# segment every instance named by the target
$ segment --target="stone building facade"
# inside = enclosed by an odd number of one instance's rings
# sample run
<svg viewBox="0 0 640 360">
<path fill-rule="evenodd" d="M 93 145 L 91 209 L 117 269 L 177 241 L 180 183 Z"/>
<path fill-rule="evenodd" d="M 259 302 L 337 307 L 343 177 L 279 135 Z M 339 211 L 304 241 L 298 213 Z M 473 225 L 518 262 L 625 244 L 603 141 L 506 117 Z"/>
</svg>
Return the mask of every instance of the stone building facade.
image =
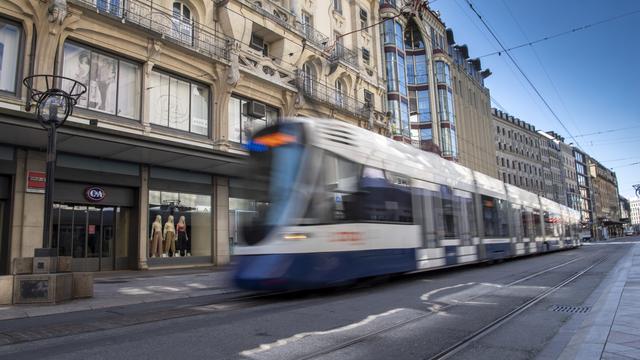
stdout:
<svg viewBox="0 0 640 360">
<path fill-rule="evenodd" d="M 52 244 L 63 255 L 73 255 L 75 270 L 139 269 L 228 263 L 237 238 L 239 224 L 254 215 L 262 200 L 260 186 L 242 178 L 247 174 L 244 144 L 253 132 L 284 117 L 299 116 L 333 117 L 386 135 L 388 130 L 383 60 L 378 49 L 382 48 L 376 28 L 353 32 L 378 21 L 378 2 L 337 0 L 329 2 L 285 0 L 281 1 L 127 0 L 69 0 L 65 1 L 7 0 L 0 2 L 0 39 L 4 52 L 0 76 L 0 256 L 0 273 L 8 272 L 13 258 L 33 255 L 33 248 L 43 247 L 43 195 L 33 182 L 44 181 L 46 134 L 34 119 L 33 107 L 29 108 L 29 93 L 21 81 L 30 74 L 54 74 L 70 77 L 85 83 L 88 89 L 59 133 Z M 155 220 L 164 223 L 185 221 L 190 243 L 175 251 L 151 247 Z M 84 196 L 88 187 L 98 187 L 107 195 L 97 203 Z M 47 85 L 37 80 L 33 85 L 40 89 Z"/>
<path fill-rule="evenodd" d="M 543 167 L 540 148 L 540 137 L 534 126 L 502 111 L 494 108 L 492 114 L 495 140 L 496 162 L 498 169 L 498 178 L 507 183 L 512 184 L 536 194 L 540 194 L 544 189 Z"/>
<path fill-rule="evenodd" d="M 591 179 L 593 195 L 593 214 L 597 235 L 603 238 L 607 236 L 617 235 L 621 231 L 619 197 L 617 178 L 616 174 L 591 157 L 589 163 L 589 171 Z"/>
<path fill-rule="evenodd" d="M 563 158 L 560 145 L 560 141 L 550 134 L 543 131 L 538 131 L 540 138 L 540 148 L 543 171 L 544 184 L 543 195 L 547 198 L 564 205 L 567 205 L 565 186 L 563 179 L 564 166 L 562 160 Z"/>
</svg>

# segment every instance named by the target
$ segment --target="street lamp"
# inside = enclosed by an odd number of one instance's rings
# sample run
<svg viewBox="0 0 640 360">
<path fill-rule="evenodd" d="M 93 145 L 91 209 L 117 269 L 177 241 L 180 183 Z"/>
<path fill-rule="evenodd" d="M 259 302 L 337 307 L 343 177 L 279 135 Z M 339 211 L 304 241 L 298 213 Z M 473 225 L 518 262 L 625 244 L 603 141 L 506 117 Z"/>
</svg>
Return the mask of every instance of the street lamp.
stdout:
<svg viewBox="0 0 640 360">
<path fill-rule="evenodd" d="M 36 103 L 36 118 L 47 132 L 48 138 L 46 164 L 46 179 L 45 196 L 43 242 L 43 247 L 51 248 L 51 223 L 55 176 L 57 129 L 64 124 L 68 116 L 72 114 L 74 106 L 87 89 L 85 85 L 75 80 L 61 76 L 49 75 L 32 75 L 24 79 L 23 83 L 29 90 L 31 94 L 30 99 Z"/>
</svg>

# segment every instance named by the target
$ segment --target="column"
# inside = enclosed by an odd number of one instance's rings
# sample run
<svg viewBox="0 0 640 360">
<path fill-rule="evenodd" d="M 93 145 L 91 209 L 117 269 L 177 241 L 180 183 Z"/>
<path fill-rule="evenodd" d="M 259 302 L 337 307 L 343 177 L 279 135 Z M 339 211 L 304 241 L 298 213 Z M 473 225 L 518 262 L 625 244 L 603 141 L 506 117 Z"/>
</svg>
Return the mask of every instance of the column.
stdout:
<svg viewBox="0 0 640 360">
<path fill-rule="evenodd" d="M 230 261 L 229 236 L 229 184 L 228 178 L 216 176 L 213 183 L 214 201 L 215 207 L 213 211 L 214 234 L 213 259 L 214 264 L 218 266 L 228 264 Z"/>
<path fill-rule="evenodd" d="M 139 228 L 138 245 L 138 250 L 137 269 L 142 270 L 148 269 L 147 259 L 148 257 L 149 235 L 149 225 L 148 221 L 149 203 L 149 167 L 146 165 L 140 165 L 140 181 L 138 207 Z"/>
</svg>

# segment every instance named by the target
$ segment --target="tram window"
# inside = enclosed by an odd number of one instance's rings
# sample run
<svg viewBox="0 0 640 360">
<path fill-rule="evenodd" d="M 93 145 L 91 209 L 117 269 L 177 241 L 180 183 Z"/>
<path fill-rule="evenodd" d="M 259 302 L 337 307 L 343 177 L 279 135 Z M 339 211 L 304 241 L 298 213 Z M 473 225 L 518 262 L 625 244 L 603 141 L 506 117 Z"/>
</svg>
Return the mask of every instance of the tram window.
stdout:
<svg viewBox="0 0 640 360">
<path fill-rule="evenodd" d="M 456 216 L 459 220 L 460 237 L 464 240 L 468 240 L 473 237 L 477 236 L 477 231 L 475 209 L 475 201 L 472 193 L 459 190 L 454 190 L 454 200 L 459 208 L 459 216 Z"/>
<path fill-rule="evenodd" d="M 459 203 L 454 196 L 452 189 L 446 185 L 441 185 L 439 194 L 441 201 L 439 207 L 435 209 L 437 214 L 442 218 L 443 229 L 445 238 L 456 238 L 459 236 L 458 221 L 455 220 L 459 218 Z"/>
<path fill-rule="evenodd" d="M 507 237 L 509 232 L 508 229 L 508 215 L 507 204 L 505 200 L 495 198 L 483 195 L 482 198 L 482 210 L 485 235 L 487 237 L 495 236 L 500 237 Z"/>
<path fill-rule="evenodd" d="M 513 219 L 517 219 L 522 217 L 522 206 L 518 204 L 511 204 L 511 210 L 513 215 Z M 514 236 L 518 237 L 522 236 L 523 232 L 523 224 L 522 222 L 514 221 L 513 224 Z"/>
<path fill-rule="evenodd" d="M 560 219 L 556 214 L 546 211 L 544 213 L 544 220 L 545 236 L 560 236 L 559 227 L 559 223 Z"/>
<path fill-rule="evenodd" d="M 409 185 L 409 179 L 400 175 L 390 173 L 386 173 L 381 170 L 368 167 L 364 167 L 357 197 L 357 203 L 353 205 L 357 206 L 357 219 L 363 221 L 392 222 L 413 223 L 413 214 L 411 192 Z"/>
<path fill-rule="evenodd" d="M 533 213 L 534 235 L 537 237 L 543 235 L 541 225 L 541 218 L 540 211 L 534 208 Z"/>
<path fill-rule="evenodd" d="M 533 224 L 532 221 L 532 214 L 531 209 L 527 208 L 524 208 L 524 212 L 523 210 L 521 217 L 521 221 L 523 230 L 523 237 L 526 238 L 530 238 L 533 236 L 532 231 Z"/>
</svg>

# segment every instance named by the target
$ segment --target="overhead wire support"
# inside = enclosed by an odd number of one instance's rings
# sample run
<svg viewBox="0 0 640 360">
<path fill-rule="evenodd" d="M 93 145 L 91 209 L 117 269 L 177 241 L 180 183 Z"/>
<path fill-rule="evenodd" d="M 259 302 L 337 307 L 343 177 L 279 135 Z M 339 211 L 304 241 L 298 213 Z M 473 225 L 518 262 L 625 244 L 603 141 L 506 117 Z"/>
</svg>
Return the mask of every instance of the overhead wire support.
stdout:
<svg viewBox="0 0 640 360">
<path fill-rule="evenodd" d="M 496 41 L 518 70 L 532 88 L 537 95 L 541 100 L 549 111 L 553 116 L 560 124 L 574 142 L 578 148 L 582 149 L 582 147 L 577 140 L 571 133 L 566 126 L 551 107 L 547 101 L 537 88 L 522 69 L 517 62 L 506 48 L 499 39 L 495 33 L 476 9 L 470 0 L 465 0 L 469 7 L 476 15 L 487 29 L 491 35 Z"/>
</svg>

